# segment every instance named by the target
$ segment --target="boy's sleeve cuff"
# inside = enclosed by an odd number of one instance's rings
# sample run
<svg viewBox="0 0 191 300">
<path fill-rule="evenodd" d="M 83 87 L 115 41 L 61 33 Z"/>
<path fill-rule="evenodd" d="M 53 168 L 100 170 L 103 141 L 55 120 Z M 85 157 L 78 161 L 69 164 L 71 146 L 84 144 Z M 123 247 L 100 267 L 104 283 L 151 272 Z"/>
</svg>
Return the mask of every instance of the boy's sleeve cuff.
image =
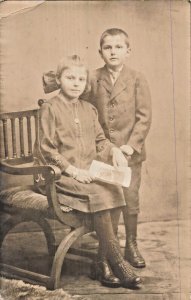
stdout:
<svg viewBox="0 0 191 300">
<path fill-rule="evenodd" d="M 142 146 L 138 146 L 135 144 L 131 142 L 129 142 L 126 144 L 130 146 L 139 154 L 140 154 L 142 150 Z"/>
</svg>

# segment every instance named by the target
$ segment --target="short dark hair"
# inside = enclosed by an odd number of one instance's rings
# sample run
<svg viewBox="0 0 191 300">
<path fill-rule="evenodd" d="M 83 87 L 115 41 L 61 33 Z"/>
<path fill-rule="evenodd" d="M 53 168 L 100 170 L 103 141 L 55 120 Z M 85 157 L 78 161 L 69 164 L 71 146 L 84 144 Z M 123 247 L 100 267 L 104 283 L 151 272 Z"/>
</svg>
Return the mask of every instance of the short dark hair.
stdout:
<svg viewBox="0 0 191 300">
<path fill-rule="evenodd" d="M 100 48 L 102 48 L 103 43 L 106 36 L 110 35 L 111 36 L 120 35 L 124 35 L 125 37 L 125 42 L 128 48 L 130 47 L 129 38 L 128 34 L 123 30 L 118 28 L 112 28 L 105 30 L 102 34 L 100 40 Z"/>
</svg>

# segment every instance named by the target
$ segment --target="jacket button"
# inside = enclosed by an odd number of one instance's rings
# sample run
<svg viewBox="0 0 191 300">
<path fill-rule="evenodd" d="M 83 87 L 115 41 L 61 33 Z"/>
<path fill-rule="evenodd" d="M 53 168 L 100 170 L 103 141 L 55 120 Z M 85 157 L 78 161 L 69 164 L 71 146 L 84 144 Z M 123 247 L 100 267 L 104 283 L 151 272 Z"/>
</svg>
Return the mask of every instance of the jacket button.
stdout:
<svg viewBox="0 0 191 300">
<path fill-rule="evenodd" d="M 110 117 L 109 120 L 112 121 L 115 119 L 112 117 Z"/>
<path fill-rule="evenodd" d="M 114 133 L 114 129 L 110 129 L 111 134 L 113 131 Z"/>
</svg>

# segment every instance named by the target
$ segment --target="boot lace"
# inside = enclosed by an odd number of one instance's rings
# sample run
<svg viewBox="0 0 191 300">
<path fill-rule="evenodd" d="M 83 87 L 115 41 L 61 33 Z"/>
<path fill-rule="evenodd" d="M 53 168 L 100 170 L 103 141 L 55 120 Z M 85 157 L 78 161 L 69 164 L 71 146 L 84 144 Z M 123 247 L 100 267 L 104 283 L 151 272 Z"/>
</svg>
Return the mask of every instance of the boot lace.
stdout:
<svg viewBox="0 0 191 300">
<path fill-rule="evenodd" d="M 128 251 L 128 250 L 132 251 L 134 257 L 139 257 L 137 258 L 143 259 L 141 253 L 140 253 L 138 248 L 136 239 L 131 238 L 127 244 L 126 250 Z"/>
</svg>

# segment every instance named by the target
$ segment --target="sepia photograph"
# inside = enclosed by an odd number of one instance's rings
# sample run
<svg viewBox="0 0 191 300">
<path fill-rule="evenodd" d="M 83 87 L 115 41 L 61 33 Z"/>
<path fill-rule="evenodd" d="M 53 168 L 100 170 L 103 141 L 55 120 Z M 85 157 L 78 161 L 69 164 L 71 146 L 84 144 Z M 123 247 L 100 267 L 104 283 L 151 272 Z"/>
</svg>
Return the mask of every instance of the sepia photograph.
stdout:
<svg viewBox="0 0 191 300">
<path fill-rule="evenodd" d="M 67 300 L 71 299 L 86 300 L 191 300 L 191 178 L 190 65 L 190 0 L 134 0 L 64 1 L 42 0 L 28 1 L 0 0 L 0 300 Z"/>
</svg>

